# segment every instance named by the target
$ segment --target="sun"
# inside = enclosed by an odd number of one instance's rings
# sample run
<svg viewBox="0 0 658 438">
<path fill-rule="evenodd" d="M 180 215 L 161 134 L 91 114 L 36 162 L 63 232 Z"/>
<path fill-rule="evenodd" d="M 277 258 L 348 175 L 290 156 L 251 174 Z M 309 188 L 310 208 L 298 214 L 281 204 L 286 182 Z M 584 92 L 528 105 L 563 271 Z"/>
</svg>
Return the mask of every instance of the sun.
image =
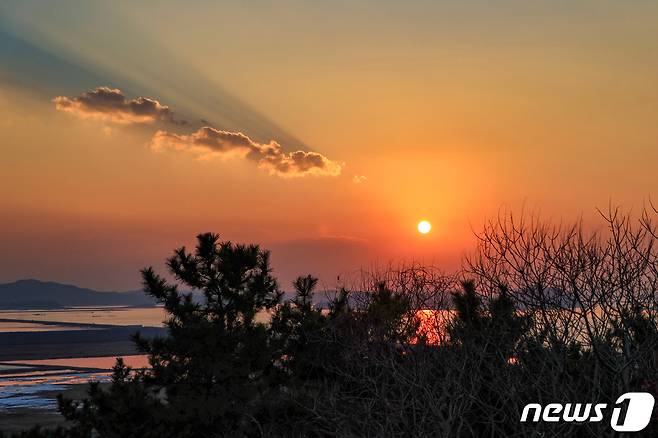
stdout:
<svg viewBox="0 0 658 438">
<path fill-rule="evenodd" d="M 432 227 L 431 223 L 427 220 L 423 220 L 418 223 L 417 227 L 418 231 L 422 234 L 426 234 L 430 232 Z"/>
</svg>

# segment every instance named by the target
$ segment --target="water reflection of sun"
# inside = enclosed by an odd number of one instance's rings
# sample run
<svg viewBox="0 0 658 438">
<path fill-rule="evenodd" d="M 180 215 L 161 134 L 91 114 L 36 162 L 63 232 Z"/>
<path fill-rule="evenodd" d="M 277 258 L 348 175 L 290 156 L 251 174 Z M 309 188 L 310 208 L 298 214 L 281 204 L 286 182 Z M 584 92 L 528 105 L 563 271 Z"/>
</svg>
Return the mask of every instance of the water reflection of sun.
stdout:
<svg viewBox="0 0 658 438">
<path fill-rule="evenodd" d="M 447 324 L 455 312 L 448 310 L 422 309 L 415 312 L 415 315 L 418 321 L 419 327 L 416 342 L 418 342 L 422 337 L 426 343 L 432 345 L 436 345 L 444 343 L 446 339 L 446 330 Z"/>
</svg>

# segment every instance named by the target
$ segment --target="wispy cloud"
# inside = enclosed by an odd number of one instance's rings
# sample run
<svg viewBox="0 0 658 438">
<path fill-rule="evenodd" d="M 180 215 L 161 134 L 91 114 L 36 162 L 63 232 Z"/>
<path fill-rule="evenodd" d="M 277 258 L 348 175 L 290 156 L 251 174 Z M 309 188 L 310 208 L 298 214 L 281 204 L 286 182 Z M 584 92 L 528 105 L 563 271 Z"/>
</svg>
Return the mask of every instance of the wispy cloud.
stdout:
<svg viewBox="0 0 658 438">
<path fill-rule="evenodd" d="M 291 152 L 285 152 L 279 143 L 274 141 L 264 144 L 255 142 L 243 133 L 223 131 L 210 127 L 203 127 L 187 136 L 161 130 L 157 131 L 153 137 L 150 144 L 151 149 L 155 151 L 167 150 L 188 151 L 196 154 L 200 159 L 221 158 L 240 158 L 254 161 L 258 167 L 267 171 L 272 175 L 283 177 L 300 177 L 312 175 L 319 176 L 336 176 L 341 175 L 343 164 L 329 159 L 320 153 L 300 150 Z"/>
<path fill-rule="evenodd" d="M 107 87 L 98 87 L 72 98 L 61 96 L 55 97 L 53 101 L 57 110 L 67 112 L 81 118 L 92 118 L 121 124 L 144 123 L 149 123 L 159 120 L 177 124 L 185 124 L 185 121 L 175 119 L 173 113 L 169 107 L 154 99 L 145 97 L 127 98 L 121 90 Z"/>
</svg>

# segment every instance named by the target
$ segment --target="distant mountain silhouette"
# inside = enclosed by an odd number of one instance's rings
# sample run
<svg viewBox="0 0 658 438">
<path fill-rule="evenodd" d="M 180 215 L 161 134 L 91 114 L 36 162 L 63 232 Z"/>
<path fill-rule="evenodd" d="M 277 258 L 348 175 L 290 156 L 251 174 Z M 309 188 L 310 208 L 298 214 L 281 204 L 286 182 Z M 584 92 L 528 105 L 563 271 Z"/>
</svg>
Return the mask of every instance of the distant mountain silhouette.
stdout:
<svg viewBox="0 0 658 438">
<path fill-rule="evenodd" d="M 0 285 L 0 309 L 48 309 L 79 306 L 129 306 L 138 307 L 155 305 L 154 300 L 141 291 L 119 292 L 103 292 L 82 288 L 72 285 L 28 279 Z"/>
</svg>

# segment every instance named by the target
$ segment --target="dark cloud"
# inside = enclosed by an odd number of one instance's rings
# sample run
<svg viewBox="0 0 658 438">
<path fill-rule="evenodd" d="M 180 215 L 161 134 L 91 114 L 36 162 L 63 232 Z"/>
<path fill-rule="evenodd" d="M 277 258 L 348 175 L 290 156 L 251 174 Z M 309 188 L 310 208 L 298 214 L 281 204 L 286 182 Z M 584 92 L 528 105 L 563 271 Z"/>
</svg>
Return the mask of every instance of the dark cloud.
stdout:
<svg viewBox="0 0 658 438">
<path fill-rule="evenodd" d="M 254 141 L 242 133 L 224 131 L 209 127 L 203 127 L 188 135 L 182 135 L 160 130 L 153 136 L 150 147 L 156 151 L 167 149 L 193 152 L 203 159 L 207 159 L 215 157 L 228 158 L 236 157 L 245 158 L 257 163 L 258 167 L 267 170 L 270 174 L 285 177 L 300 177 L 309 175 L 324 176 L 337 176 L 341 173 L 343 164 L 330 160 L 323 155 L 315 152 L 301 151 L 285 152 L 281 146 L 275 141 L 263 144 Z"/>
<path fill-rule="evenodd" d="M 176 124 L 184 124 L 184 121 L 176 120 L 173 113 L 168 106 L 162 104 L 156 100 L 145 97 L 139 97 L 131 99 L 127 98 L 121 90 L 107 87 L 99 87 L 92 90 L 87 91 L 76 97 L 70 98 L 63 96 L 59 96 L 53 99 L 57 110 L 67 112 L 82 118 L 95 118 L 123 124 L 138 123 L 148 123 L 160 120 Z"/>
<path fill-rule="evenodd" d="M 301 272 L 311 274 L 320 278 L 322 288 L 326 287 L 332 289 L 345 281 L 350 282 L 358 279 L 358 272 L 354 270 L 376 258 L 374 247 L 366 240 L 345 236 L 337 236 L 312 239 L 301 239 L 285 241 L 270 242 L 265 245 L 271 252 L 272 265 L 284 290 L 290 290 L 291 283 Z"/>
</svg>

